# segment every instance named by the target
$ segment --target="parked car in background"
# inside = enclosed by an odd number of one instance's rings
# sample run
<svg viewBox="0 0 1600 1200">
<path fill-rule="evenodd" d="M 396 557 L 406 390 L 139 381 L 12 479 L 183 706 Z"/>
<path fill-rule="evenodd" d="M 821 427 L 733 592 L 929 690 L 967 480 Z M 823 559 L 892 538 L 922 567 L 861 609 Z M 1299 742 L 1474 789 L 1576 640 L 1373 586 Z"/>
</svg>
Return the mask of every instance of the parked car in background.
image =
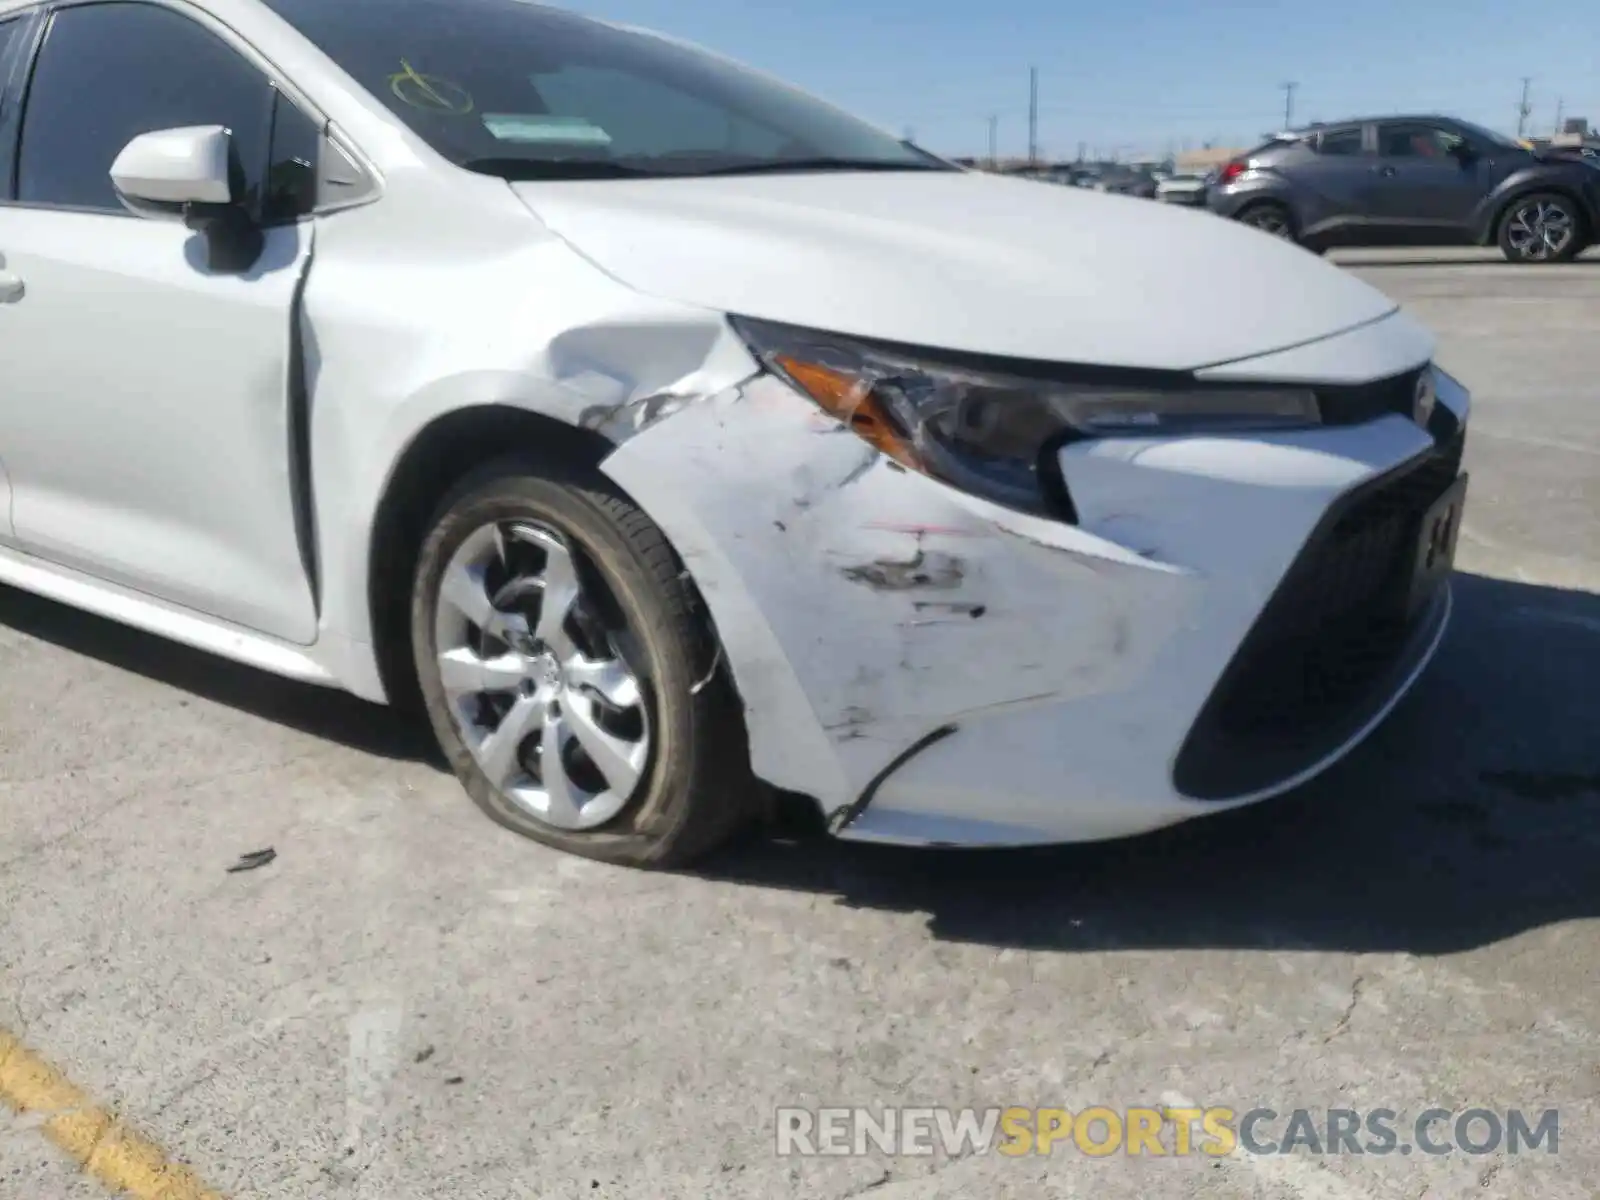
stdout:
<svg viewBox="0 0 1600 1200">
<path fill-rule="evenodd" d="M 1208 173 L 1187 172 L 1170 175 L 1157 183 L 1155 194 L 1157 199 L 1165 203 L 1202 207 L 1207 203 Z"/>
<path fill-rule="evenodd" d="M 1077 182 L 1077 174 L 1071 166 L 1062 165 L 1047 168 L 1041 177 L 1047 181 L 1062 186 L 1075 186 Z"/>
<path fill-rule="evenodd" d="M 1102 169 L 1092 186 L 1094 190 L 1152 200 L 1156 194 L 1157 183 L 1151 172 L 1145 169 L 1112 165 Z"/>
<path fill-rule="evenodd" d="M 1547 156 L 1593 160 L 1600 159 L 1600 144 L 1582 137 L 1565 137 L 1561 138 L 1538 137 L 1525 139 L 1521 143 L 1526 148 Z"/>
<path fill-rule="evenodd" d="M 1530 149 L 1507 137 L 1468 122 L 1437 116 L 1354 119 L 1281 134 L 1224 166 L 1207 197 L 1213 211 L 1320 252 L 1336 246 L 1498 244 L 1507 260 L 1530 263 L 1565 262 L 1580 253 L 1600 232 L 1600 169 L 1582 156 Z"/>
</svg>

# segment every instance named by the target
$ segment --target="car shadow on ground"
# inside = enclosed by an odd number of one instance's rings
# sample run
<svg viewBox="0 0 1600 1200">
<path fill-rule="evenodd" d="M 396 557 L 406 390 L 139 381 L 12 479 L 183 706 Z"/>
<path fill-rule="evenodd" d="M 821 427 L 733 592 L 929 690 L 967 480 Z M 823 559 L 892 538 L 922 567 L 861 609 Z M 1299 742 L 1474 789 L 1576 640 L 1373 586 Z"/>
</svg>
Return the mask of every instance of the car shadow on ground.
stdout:
<svg viewBox="0 0 1600 1200">
<path fill-rule="evenodd" d="M 17 590 L 0 585 L 0 625 L 199 697 L 385 758 L 427 762 L 443 770 L 447 767 L 423 724 L 343 692 L 285 679 Z"/>
<path fill-rule="evenodd" d="M 938 851 L 857 845 L 804 836 L 755 837 L 713 858 L 697 875 L 751 886 L 793 889 L 835 896 L 840 904 L 926 914 L 935 938 L 1023 948 L 1078 950 L 1205 947 L 1300 948 L 1451 953 L 1560 921 L 1600 914 L 1600 596 L 1459 573 L 1453 626 L 1432 668 L 1385 725 L 1349 758 L 1295 794 L 1124 842 L 1017 851 Z M 430 735 L 417 723 L 342 693 L 282 679 L 0 586 L 0 624 L 79 654 L 367 753 L 445 768 Z"/>
<path fill-rule="evenodd" d="M 1496 268 L 1535 271 L 1540 272 L 1600 269 L 1600 255 L 1591 250 L 1569 262 L 1532 264 L 1512 263 L 1497 251 L 1486 252 L 1484 257 L 1461 258 L 1422 254 L 1400 257 L 1368 258 L 1334 252 L 1329 256 L 1329 261 L 1341 267 L 1359 269 L 1419 268 L 1476 270 L 1486 268 Z"/>
<path fill-rule="evenodd" d="M 1600 916 L 1600 596 L 1458 573 L 1453 626 L 1432 668 L 1386 724 L 1352 756 L 1309 785 L 1270 802 L 1125 841 L 1026 851 L 930 851 L 806 840 L 757 842 L 732 849 L 701 873 L 750 885 L 816 891 L 851 906 L 926 913 L 932 936 L 955 941 L 1058 951 L 1221 947 L 1406 952 L 1424 955 L 1457 952 L 1560 921 Z"/>
</svg>

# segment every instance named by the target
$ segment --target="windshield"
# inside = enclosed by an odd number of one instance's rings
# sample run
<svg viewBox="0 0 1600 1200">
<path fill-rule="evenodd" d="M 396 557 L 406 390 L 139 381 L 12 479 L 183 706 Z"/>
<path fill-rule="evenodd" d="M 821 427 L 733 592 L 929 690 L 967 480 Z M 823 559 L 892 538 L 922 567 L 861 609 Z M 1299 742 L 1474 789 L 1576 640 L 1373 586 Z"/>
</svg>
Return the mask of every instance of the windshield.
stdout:
<svg viewBox="0 0 1600 1200">
<path fill-rule="evenodd" d="M 818 169 L 945 170 L 957 169 L 817 99 L 714 55 L 652 34 L 627 30 L 518 0 L 267 0 L 268 4 L 345 69 L 434 149 L 458 165 L 509 178 L 596 178 Z"/>
</svg>

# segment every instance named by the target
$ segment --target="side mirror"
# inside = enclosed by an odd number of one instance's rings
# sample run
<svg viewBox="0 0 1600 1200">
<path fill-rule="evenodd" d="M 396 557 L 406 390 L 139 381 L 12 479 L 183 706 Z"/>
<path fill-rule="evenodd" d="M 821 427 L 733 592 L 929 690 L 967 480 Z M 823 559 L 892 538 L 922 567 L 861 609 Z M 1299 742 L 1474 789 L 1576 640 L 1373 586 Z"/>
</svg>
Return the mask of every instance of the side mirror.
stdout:
<svg viewBox="0 0 1600 1200">
<path fill-rule="evenodd" d="M 157 130 L 136 136 L 120 151 L 110 170 L 112 182 L 125 205 L 140 215 L 177 215 L 184 204 L 227 205 L 233 200 L 229 167 L 231 139 L 225 127 L 212 125 Z"/>
<path fill-rule="evenodd" d="M 1449 150 L 1450 154 L 1463 164 L 1473 161 L 1478 155 L 1471 142 L 1463 138 L 1452 145 Z"/>
<path fill-rule="evenodd" d="M 231 134 L 221 125 L 170 128 L 145 133 L 132 138 L 114 160 L 110 173 L 114 187 L 124 206 L 137 215 L 155 219 L 181 219 L 188 228 L 204 236 L 212 270 L 244 271 L 258 259 L 265 241 L 257 222 L 235 194 Z"/>
</svg>

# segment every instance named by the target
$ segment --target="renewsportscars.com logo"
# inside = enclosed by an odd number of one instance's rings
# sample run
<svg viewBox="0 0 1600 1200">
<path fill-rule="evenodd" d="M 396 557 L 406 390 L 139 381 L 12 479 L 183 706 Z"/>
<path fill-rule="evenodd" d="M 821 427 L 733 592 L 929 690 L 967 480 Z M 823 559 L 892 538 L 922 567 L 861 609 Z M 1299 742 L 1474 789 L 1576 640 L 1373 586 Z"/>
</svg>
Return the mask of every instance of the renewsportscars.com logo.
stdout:
<svg viewBox="0 0 1600 1200">
<path fill-rule="evenodd" d="M 1534 1151 L 1559 1153 L 1559 1110 L 1428 1109 L 1408 1119 L 1394 1110 L 1232 1108 L 1164 1105 L 1124 1108 L 1093 1106 L 1075 1112 L 1062 1108 L 825 1107 L 813 1109 L 786 1106 L 776 1111 L 776 1151 L 779 1156 L 961 1155 L 994 1153 L 1014 1157 L 1072 1151 L 1089 1156 L 1225 1156 L 1235 1154 L 1383 1155 L 1516 1154 Z"/>
</svg>

